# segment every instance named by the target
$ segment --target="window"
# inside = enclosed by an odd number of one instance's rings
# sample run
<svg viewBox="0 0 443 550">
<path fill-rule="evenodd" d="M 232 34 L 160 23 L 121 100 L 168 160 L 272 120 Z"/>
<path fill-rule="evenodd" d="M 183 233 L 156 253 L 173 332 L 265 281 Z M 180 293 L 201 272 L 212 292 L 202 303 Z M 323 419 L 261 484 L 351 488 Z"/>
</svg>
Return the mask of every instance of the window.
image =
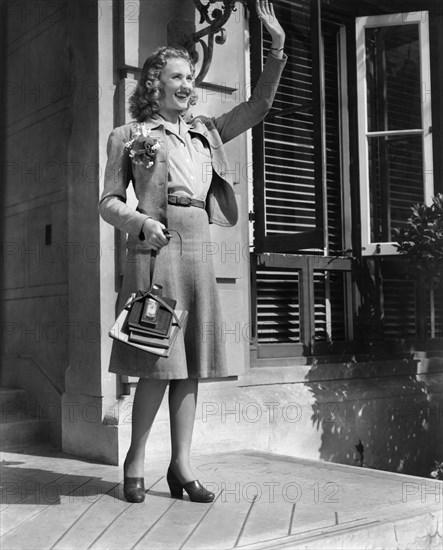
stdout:
<svg viewBox="0 0 443 550">
<path fill-rule="evenodd" d="M 356 27 L 359 136 L 362 243 L 363 255 L 396 254 L 396 249 L 393 243 L 393 229 L 401 227 L 410 215 L 410 206 L 418 202 L 428 202 L 432 196 L 433 190 L 429 37 L 427 12 L 416 12 L 408 14 L 400 14 L 358 18 Z"/>
</svg>

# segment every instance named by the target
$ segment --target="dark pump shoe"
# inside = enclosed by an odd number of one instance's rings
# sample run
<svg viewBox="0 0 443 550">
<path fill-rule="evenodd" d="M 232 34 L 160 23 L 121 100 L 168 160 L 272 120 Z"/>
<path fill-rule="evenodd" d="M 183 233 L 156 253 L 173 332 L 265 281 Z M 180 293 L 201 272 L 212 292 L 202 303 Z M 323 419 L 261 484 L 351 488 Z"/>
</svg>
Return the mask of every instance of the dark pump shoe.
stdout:
<svg viewBox="0 0 443 550">
<path fill-rule="evenodd" d="M 125 498 L 128 502 L 135 503 L 140 503 L 144 502 L 146 493 L 144 483 L 144 477 L 130 477 L 126 476 L 126 459 L 123 466 L 124 478 L 124 485 L 123 489 Z"/>
<path fill-rule="evenodd" d="M 183 490 L 186 491 L 191 501 L 208 503 L 213 501 L 215 497 L 215 494 L 205 489 L 198 480 L 196 480 L 182 484 L 169 466 L 167 474 L 167 483 L 168 483 L 172 498 L 181 499 L 183 498 Z"/>
<path fill-rule="evenodd" d="M 141 477 L 128 477 L 124 476 L 124 496 L 127 501 L 133 503 L 140 503 L 144 502 L 145 498 L 145 492 L 144 479 Z"/>
</svg>

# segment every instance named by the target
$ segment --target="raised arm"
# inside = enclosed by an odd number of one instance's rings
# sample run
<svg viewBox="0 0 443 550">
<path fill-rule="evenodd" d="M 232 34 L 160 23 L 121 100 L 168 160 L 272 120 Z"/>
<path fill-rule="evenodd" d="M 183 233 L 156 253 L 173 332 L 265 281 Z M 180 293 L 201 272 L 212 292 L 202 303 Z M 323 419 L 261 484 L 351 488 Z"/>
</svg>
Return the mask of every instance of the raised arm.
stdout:
<svg viewBox="0 0 443 550">
<path fill-rule="evenodd" d="M 285 40 L 285 33 L 278 20 L 275 14 L 273 5 L 266 0 L 257 0 L 256 6 L 256 10 L 259 18 L 271 36 L 272 40 L 270 49 L 273 55 L 281 59 L 283 58 L 283 52 Z"/>
<path fill-rule="evenodd" d="M 250 98 L 230 111 L 213 120 L 224 144 L 262 121 L 271 108 L 283 69 L 287 58 L 283 51 L 285 39 L 285 32 L 276 18 L 273 6 L 266 0 L 256 0 L 256 6 L 257 14 L 272 38 L 271 51 L 258 82 Z"/>
</svg>

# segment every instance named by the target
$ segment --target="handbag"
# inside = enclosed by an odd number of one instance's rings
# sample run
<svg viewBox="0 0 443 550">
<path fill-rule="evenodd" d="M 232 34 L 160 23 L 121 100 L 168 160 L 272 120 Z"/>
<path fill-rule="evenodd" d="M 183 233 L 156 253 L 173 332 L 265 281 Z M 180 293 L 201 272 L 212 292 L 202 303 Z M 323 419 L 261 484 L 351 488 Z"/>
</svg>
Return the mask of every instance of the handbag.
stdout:
<svg viewBox="0 0 443 550">
<path fill-rule="evenodd" d="M 176 310 L 176 299 L 162 296 L 162 286 L 154 283 L 154 271 L 157 252 L 152 249 L 150 261 L 150 277 L 151 285 L 148 291 L 140 290 L 132 294 L 109 331 L 110 337 L 131 346 L 157 356 L 168 357 L 179 332 L 184 330 L 188 315 L 187 311 L 181 310 Z M 170 239 L 170 232 L 165 233 Z M 180 239 L 181 246 L 181 236 L 176 232 Z"/>
</svg>

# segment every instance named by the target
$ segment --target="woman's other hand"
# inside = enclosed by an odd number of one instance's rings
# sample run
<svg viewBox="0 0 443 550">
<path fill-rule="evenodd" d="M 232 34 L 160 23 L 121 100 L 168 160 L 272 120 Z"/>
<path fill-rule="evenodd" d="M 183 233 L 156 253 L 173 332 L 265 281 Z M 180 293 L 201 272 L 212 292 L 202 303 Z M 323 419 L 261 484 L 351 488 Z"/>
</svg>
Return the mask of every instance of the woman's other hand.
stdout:
<svg viewBox="0 0 443 550">
<path fill-rule="evenodd" d="M 167 245 L 169 242 L 168 238 L 165 236 L 164 231 L 166 231 L 165 225 L 158 221 L 151 218 L 147 218 L 143 224 L 142 231 L 145 237 L 145 241 L 149 248 L 156 251 Z"/>
<path fill-rule="evenodd" d="M 268 0 L 256 0 L 256 10 L 259 18 L 271 36 L 272 40 L 271 49 L 272 54 L 279 58 L 283 58 L 283 50 L 285 39 L 285 33 L 278 20 L 275 14 L 273 6 Z"/>
</svg>

